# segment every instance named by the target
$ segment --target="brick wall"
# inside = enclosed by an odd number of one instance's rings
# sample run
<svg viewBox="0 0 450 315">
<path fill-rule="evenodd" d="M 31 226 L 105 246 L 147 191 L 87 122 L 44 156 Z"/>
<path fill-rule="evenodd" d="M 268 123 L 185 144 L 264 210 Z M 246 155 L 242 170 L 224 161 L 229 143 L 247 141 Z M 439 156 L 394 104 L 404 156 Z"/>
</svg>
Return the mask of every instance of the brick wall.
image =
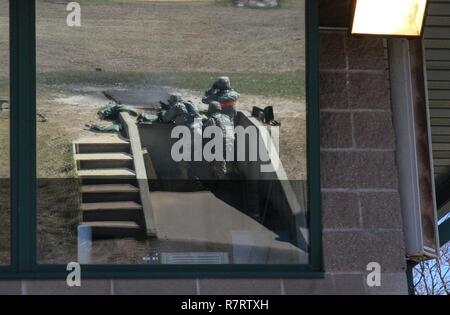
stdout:
<svg viewBox="0 0 450 315">
<path fill-rule="evenodd" d="M 407 284 L 405 272 L 405 257 L 397 172 L 395 160 L 395 139 L 389 95 L 389 84 L 386 71 L 383 39 L 349 38 L 346 32 L 321 32 L 320 68 L 321 94 L 321 164 L 324 264 L 328 277 L 332 279 L 335 289 L 344 292 L 348 290 L 357 293 L 407 293 Z M 365 287 L 366 267 L 370 261 L 379 262 L 383 268 L 382 287 L 374 289 Z"/>
<path fill-rule="evenodd" d="M 400 204 L 398 190 L 398 179 L 395 161 L 395 141 L 385 68 L 383 41 L 378 39 L 349 39 L 344 32 L 325 32 L 321 33 L 320 71 L 321 93 L 321 164 L 324 268 L 326 272 L 324 279 L 254 279 L 116 280 L 83 280 L 81 288 L 68 288 L 63 280 L 43 281 L 0 281 L 0 294 L 11 293 L 15 294 L 48 293 L 125 294 L 326 294 L 330 293 L 351 294 L 407 294 L 407 288 Z M 374 260 L 382 265 L 382 287 L 369 289 L 366 284 L 366 265 Z"/>
</svg>

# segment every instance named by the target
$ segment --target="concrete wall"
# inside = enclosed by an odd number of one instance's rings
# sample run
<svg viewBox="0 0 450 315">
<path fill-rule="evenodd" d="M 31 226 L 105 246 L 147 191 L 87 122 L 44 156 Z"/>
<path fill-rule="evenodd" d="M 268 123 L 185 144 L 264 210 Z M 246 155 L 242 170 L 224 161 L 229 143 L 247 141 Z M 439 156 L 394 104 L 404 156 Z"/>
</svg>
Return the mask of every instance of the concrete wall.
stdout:
<svg viewBox="0 0 450 315">
<path fill-rule="evenodd" d="M 181 169 L 180 164 L 167 157 L 171 157 L 171 148 L 178 140 L 170 138 L 173 127 L 173 125 L 158 123 L 153 124 L 142 124 L 138 126 L 141 142 L 143 147 L 146 148 L 159 178 L 166 180 L 186 180 L 187 178 Z"/>
</svg>

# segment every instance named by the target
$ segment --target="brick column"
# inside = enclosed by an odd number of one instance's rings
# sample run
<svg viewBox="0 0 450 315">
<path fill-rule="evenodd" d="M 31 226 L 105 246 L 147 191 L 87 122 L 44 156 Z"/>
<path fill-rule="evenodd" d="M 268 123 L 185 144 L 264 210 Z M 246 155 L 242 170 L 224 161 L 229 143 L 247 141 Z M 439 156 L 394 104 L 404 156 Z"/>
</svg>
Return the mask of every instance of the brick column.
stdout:
<svg viewBox="0 0 450 315">
<path fill-rule="evenodd" d="M 321 109 L 321 168 L 324 262 L 325 270 L 335 276 L 335 286 L 340 287 L 336 277 L 343 281 L 342 286 L 350 280 L 348 273 L 352 273 L 356 283 L 361 276 L 366 292 L 406 293 L 405 257 L 402 228 L 400 201 L 398 190 L 398 176 L 395 160 L 395 139 L 389 95 L 389 84 L 384 57 L 383 39 L 365 38 L 349 38 L 346 32 L 322 32 L 320 53 Z M 383 276 L 382 288 L 366 288 L 366 265 L 372 261 L 381 263 Z"/>
</svg>

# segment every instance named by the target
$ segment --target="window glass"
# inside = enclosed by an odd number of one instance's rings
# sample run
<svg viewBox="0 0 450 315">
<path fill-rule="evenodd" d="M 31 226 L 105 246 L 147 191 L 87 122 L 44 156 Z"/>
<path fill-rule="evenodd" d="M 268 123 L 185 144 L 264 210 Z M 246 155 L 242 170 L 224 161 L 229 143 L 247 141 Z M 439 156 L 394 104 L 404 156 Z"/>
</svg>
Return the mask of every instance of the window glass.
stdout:
<svg viewBox="0 0 450 315">
<path fill-rule="evenodd" d="M 305 6 L 303 0 L 150 0 L 80 1 L 71 3 L 37 0 L 38 184 L 38 263 L 64 264 L 74 260 L 87 264 L 308 264 L 309 233 L 307 201 L 305 63 Z"/>
<path fill-rule="evenodd" d="M 6 265 L 10 263 L 10 188 L 9 145 L 9 55 L 9 11 L 8 0 L 0 0 L 0 158 L 0 246 L 0 265 Z"/>
</svg>

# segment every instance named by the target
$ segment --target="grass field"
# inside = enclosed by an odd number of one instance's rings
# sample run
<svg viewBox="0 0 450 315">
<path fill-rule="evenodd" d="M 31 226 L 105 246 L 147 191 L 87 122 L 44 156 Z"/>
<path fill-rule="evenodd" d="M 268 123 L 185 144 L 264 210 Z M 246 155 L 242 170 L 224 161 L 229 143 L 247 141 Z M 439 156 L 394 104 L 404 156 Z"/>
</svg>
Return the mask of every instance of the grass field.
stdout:
<svg viewBox="0 0 450 315">
<path fill-rule="evenodd" d="M 156 73 L 152 72 L 148 73 L 136 72 L 92 72 L 88 77 L 84 71 L 69 71 L 48 72 L 41 74 L 37 83 L 44 85 L 58 85 L 67 84 L 78 85 L 82 84 L 95 86 L 126 85 L 134 85 L 139 84 L 145 86 L 156 86 L 154 85 L 169 86 L 196 91 L 200 94 L 217 76 L 226 75 L 233 79 L 233 87 L 242 94 L 267 96 L 294 97 L 303 97 L 305 93 L 304 71 L 300 71 L 284 73 L 239 73 L 217 72 L 175 72 L 170 73 L 164 72 Z"/>
<path fill-rule="evenodd" d="M 49 121 L 37 123 L 37 142 L 39 210 L 38 224 L 39 238 L 38 258 L 43 262 L 63 262 L 74 258 L 76 247 L 75 228 L 78 221 L 78 211 L 76 182 L 70 179 L 74 177 L 70 142 L 89 133 L 83 129 L 85 123 L 96 122 L 96 110 L 105 103 L 66 105 L 61 99 L 79 95 L 89 89 L 167 86 L 188 91 L 189 95 L 200 96 L 217 75 L 229 75 L 234 87 L 241 95 L 241 107 L 248 109 L 255 105 L 274 105 L 276 118 L 282 122 L 280 145 L 281 157 L 291 178 L 304 179 L 306 175 L 305 76 L 304 0 L 284 0 L 277 9 L 236 8 L 230 0 L 81 0 L 81 27 L 67 27 L 66 22 L 67 13 L 64 0 L 37 0 L 38 111 L 45 115 Z M 0 0 L 0 96 L 8 96 L 8 14 L 5 0 Z M 0 178 L 8 176 L 8 112 L 0 112 Z M 8 238 L 8 208 L 2 207 L 0 215 L 0 239 Z M 0 247 L 0 265 L 6 258 L 6 241 L 2 241 Z M 7 199 L 7 189 L 0 190 L 0 203 Z"/>
</svg>

